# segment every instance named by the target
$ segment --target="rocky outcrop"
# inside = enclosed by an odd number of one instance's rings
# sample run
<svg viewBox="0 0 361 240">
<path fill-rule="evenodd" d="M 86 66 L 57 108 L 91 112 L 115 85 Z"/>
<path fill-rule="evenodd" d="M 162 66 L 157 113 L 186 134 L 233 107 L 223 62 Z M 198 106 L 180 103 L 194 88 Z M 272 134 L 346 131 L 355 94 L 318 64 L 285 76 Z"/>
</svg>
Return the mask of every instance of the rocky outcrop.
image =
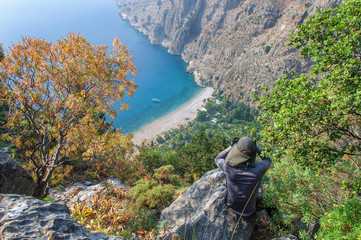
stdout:
<svg viewBox="0 0 361 240">
<path fill-rule="evenodd" d="M 249 102 L 251 93 L 260 94 L 260 86 L 265 83 L 272 86 L 276 80 L 293 68 L 298 72 L 304 72 L 311 66 L 310 62 L 298 60 L 298 52 L 285 45 L 289 38 L 289 34 L 293 32 L 299 24 L 303 23 L 309 15 L 313 14 L 320 8 L 337 6 L 343 0 L 261 0 L 257 1 L 247 0 L 118 0 L 120 14 L 125 19 L 135 28 L 149 36 L 152 43 L 160 44 L 168 48 L 170 53 L 181 55 L 189 65 L 188 70 L 194 74 L 196 82 L 202 86 L 210 86 L 216 89 L 222 89 L 226 95 L 231 96 L 233 100 Z"/>
<path fill-rule="evenodd" d="M 180 239 L 249 239 L 256 223 L 256 215 L 246 221 L 238 218 L 236 214 L 229 210 L 225 204 L 226 188 L 226 179 L 224 173 L 218 169 L 206 173 L 202 178 L 197 181 L 191 186 L 167 208 L 162 211 L 161 216 L 161 221 L 168 227 L 170 232 L 169 236 L 176 234 L 180 236 Z"/>
<path fill-rule="evenodd" d="M 13 239 L 32 239 L 36 240 L 43 239 L 72 239 L 76 240 L 85 239 L 93 240 L 105 239 L 122 239 L 124 238 L 107 235 L 103 233 L 92 231 L 73 221 L 69 214 L 69 210 L 65 205 L 53 203 L 22 195 L 2 194 L 0 204 L 0 235 L 2 240 Z"/>
<path fill-rule="evenodd" d="M 128 187 L 120 180 L 116 178 L 109 178 L 99 183 L 85 182 L 86 183 L 77 182 L 67 186 L 61 189 L 57 189 L 51 188 L 49 192 L 49 197 L 54 201 L 60 203 L 66 204 L 69 209 L 73 209 L 76 204 L 80 202 L 85 203 L 89 206 L 93 205 L 92 201 L 95 196 L 106 193 L 107 187 L 128 189 Z"/>
<path fill-rule="evenodd" d="M 26 170 L 18 163 L 8 157 L 7 150 L 5 147 L 0 150 L 0 193 L 8 193 L 21 194 L 32 195 L 36 186 L 35 182 Z"/>
</svg>

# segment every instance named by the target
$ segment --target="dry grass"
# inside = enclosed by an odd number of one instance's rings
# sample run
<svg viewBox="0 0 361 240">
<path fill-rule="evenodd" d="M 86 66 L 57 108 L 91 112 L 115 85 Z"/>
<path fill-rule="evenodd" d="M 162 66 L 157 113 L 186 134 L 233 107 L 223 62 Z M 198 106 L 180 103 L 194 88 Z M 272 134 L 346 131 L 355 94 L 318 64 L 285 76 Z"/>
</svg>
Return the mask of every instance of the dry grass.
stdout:
<svg viewBox="0 0 361 240">
<path fill-rule="evenodd" d="M 71 211 L 73 218 L 78 222 L 89 229 L 95 230 L 103 232 L 107 234 L 120 235 L 121 233 L 126 227 L 129 221 L 134 214 L 134 212 L 126 207 L 129 203 L 129 199 L 128 194 L 126 190 L 122 188 L 109 188 L 104 190 L 95 196 L 91 199 L 91 205 L 84 202 L 80 202 L 74 206 L 74 210 Z"/>
</svg>

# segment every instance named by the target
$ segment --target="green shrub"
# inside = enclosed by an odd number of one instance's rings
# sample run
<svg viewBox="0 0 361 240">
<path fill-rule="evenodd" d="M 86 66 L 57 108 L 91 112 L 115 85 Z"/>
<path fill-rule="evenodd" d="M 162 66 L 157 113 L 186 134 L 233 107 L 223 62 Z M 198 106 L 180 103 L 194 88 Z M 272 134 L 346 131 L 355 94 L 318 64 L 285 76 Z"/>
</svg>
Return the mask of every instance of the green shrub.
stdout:
<svg viewBox="0 0 361 240">
<path fill-rule="evenodd" d="M 269 207 L 276 207 L 279 211 L 283 213 L 283 223 L 289 226 L 293 225 L 295 220 L 301 217 L 301 221 L 309 225 L 313 224 L 314 219 L 318 219 L 323 218 L 324 214 L 332 210 L 335 204 L 341 204 L 347 196 L 347 191 L 342 189 L 340 182 L 340 178 L 344 177 L 338 169 L 330 170 L 327 174 L 321 170 L 318 174 L 308 168 L 304 168 L 299 164 L 289 159 L 283 159 L 282 162 L 274 162 L 272 167 L 267 173 L 267 180 L 264 186 L 264 204 Z"/>
<path fill-rule="evenodd" d="M 135 199 L 138 206 L 145 207 L 153 209 L 158 208 L 163 208 L 169 205 L 173 199 L 173 195 L 174 195 L 176 191 L 176 187 L 168 182 L 174 182 L 177 176 L 171 174 L 174 169 L 171 165 L 167 165 L 155 170 L 155 172 L 152 179 L 142 179 L 136 182 L 134 187 L 130 191 L 130 195 Z"/>
<path fill-rule="evenodd" d="M 156 179 L 159 184 L 165 184 L 167 183 L 175 185 L 175 184 L 179 183 L 179 178 L 177 175 L 173 175 L 174 167 L 171 165 L 165 165 L 167 166 L 163 166 L 157 169 L 155 169 L 154 173 L 153 178 Z"/>
<path fill-rule="evenodd" d="M 157 147 L 153 146 L 147 147 L 145 146 L 140 149 L 140 153 L 137 157 L 139 162 L 140 160 L 145 166 L 151 175 L 154 174 L 155 170 L 156 169 L 166 165 L 171 165 L 175 168 L 177 166 L 177 162 L 175 156 L 175 155 L 172 151 L 166 150 L 159 150 Z"/>
<path fill-rule="evenodd" d="M 344 204 L 338 206 L 333 210 L 326 214 L 320 221 L 321 227 L 317 235 L 317 239 L 334 240 L 338 239 L 357 240 L 361 240 L 361 201 L 358 199 L 353 199 L 348 201 Z"/>
<path fill-rule="evenodd" d="M 157 216 L 156 215 L 156 211 L 143 208 L 140 208 L 136 213 L 129 221 L 127 230 L 130 232 L 147 231 L 151 231 L 154 227 L 156 223 Z"/>
</svg>

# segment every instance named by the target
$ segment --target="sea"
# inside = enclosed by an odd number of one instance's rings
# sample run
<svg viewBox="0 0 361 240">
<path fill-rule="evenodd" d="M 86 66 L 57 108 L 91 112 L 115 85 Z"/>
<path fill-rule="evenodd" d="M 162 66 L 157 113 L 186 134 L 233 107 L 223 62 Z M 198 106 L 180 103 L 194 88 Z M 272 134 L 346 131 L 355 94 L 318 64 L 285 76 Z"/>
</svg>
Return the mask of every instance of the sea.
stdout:
<svg viewBox="0 0 361 240">
<path fill-rule="evenodd" d="M 118 12 L 119 8 L 115 0 L 0 0 L 0 40 L 3 44 L 6 53 L 13 44 L 22 41 L 22 36 L 28 36 L 36 38 L 42 38 L 54 42 L 62 37 L 66 37 L 69 32 L 78 33 L 86 37 L 89 42 L 96 45 L 111 45 L 117 35 L 121 43 L 125 44 L 133 57 L 138 73 L 133 80 L 139 85 L 133 97 L 123 99 L 131 108 L 127 111 L 121 111 L 115 119 L 108 118 L 114 125 L 124 133 L 135 132 L 147 124 L 152 122 L 173 111 L 197 95 L 202 90 L 194 81 L 193 75 L 186 72 L 186 64 L 181 57 L 169 54 L 166 48 L 158 45 L 152 45 L 146 36 L 132 28 L 127 21 L 122 20 Z"/>
</svg>

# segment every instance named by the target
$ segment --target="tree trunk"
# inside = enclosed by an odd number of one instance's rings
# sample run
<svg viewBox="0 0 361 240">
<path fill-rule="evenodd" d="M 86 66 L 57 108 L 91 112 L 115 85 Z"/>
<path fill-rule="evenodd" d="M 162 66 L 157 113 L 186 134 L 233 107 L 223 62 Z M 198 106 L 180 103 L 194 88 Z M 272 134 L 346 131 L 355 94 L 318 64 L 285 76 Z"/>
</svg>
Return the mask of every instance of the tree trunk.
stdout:
<svg viewBox="0 0 361 240">
<path fill-rule="evenodd" d="M 50 186 L 50 179 L 53 171 L 54 170 L 49 167 L 44 167 L 44 169 L 42 170 L 38 170 L 37 173 L 37 179 L 36 183 L 37 185 L 34 192 L 33 196 L 39 199 L 41 199 L 45 198 L 48 194 Z"/>
</svg>

